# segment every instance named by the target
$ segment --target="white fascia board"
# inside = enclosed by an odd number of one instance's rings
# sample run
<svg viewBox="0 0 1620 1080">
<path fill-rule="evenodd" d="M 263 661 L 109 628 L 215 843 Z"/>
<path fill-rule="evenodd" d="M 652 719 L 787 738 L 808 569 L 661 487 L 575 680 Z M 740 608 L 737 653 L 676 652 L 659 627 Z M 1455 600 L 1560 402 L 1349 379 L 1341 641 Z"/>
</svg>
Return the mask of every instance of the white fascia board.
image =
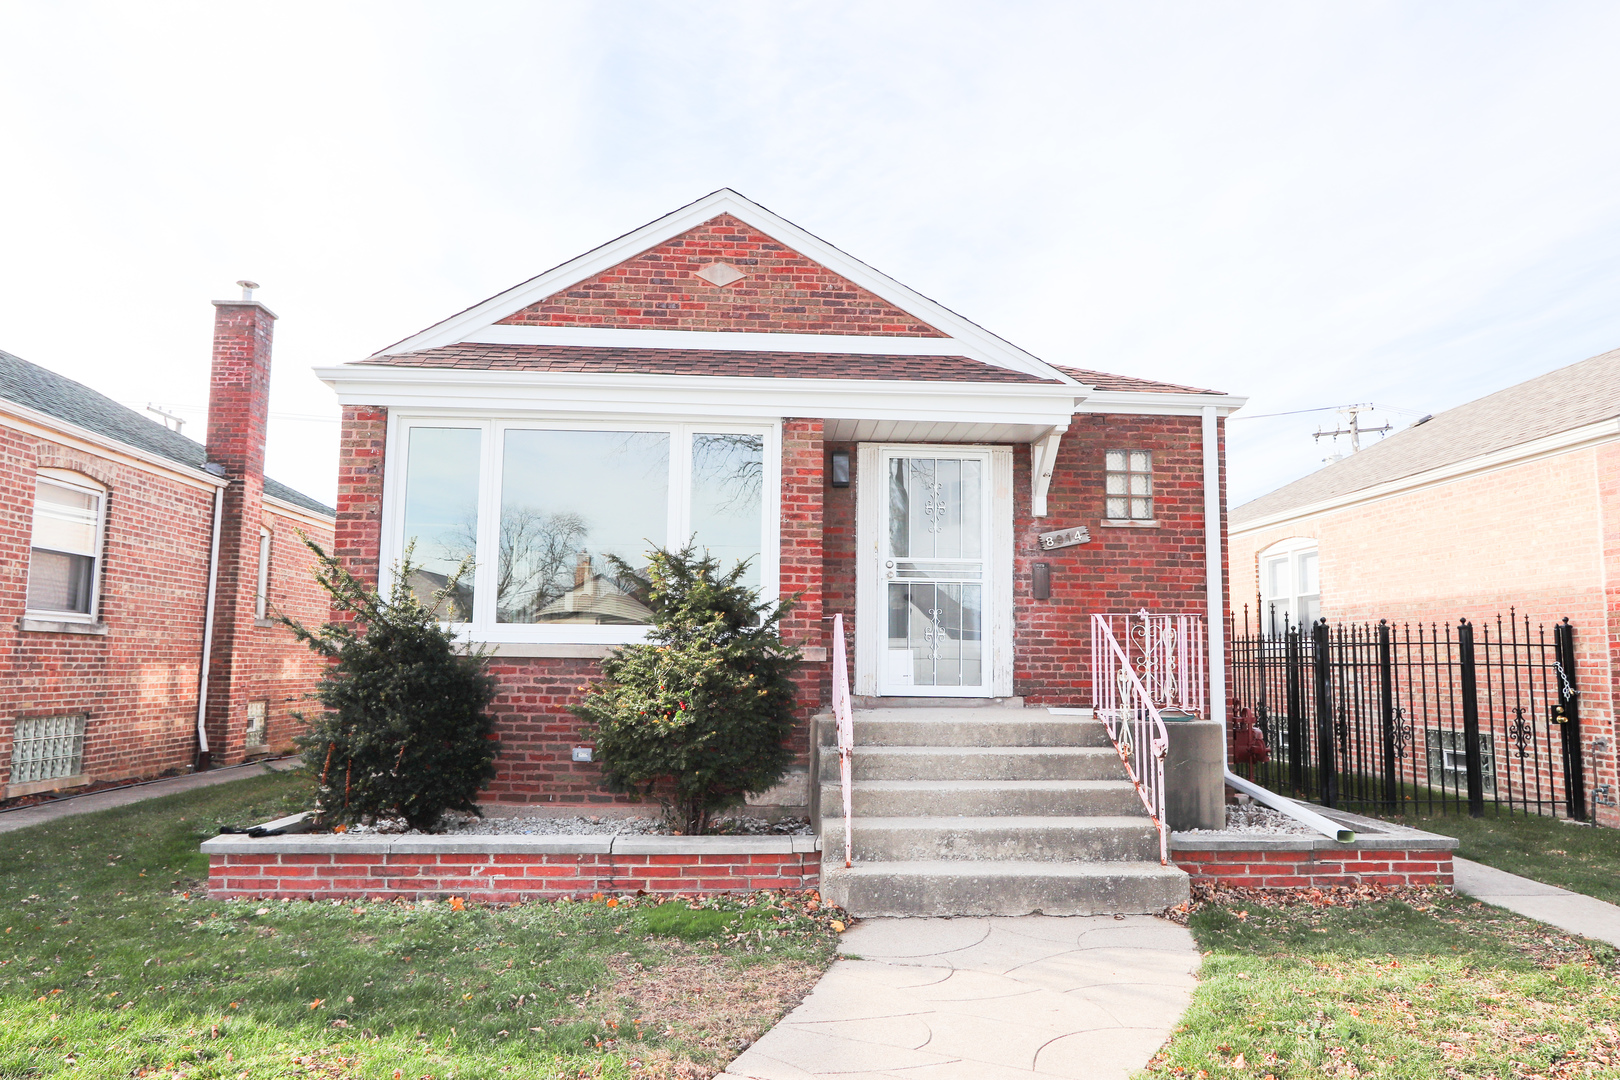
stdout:
<svg viewBox="0 0 1620 1080">
<path fill-rule="evenodd" d="M 1229 535 L 1238 536 L 1362 504 L 1376 502 L 1477 475 L 1501 470 L 1620 439 L 1620 421 L 1608 419 L 1599 422 L 1483 454 L 1292 509 L 1229 525 Z"/>
<path fill-rule="evenodd" d="M 1201 416 L 1205 407 L 1214 406 L 1219 416 L 1226 417 L 1243 407 L 1249 399 L 1240 396 L 1194 393 L 1092 390 L 1076 408 L 1076 413 L 1112 413 L 1138 415 L 1176 415 Z"/>
<path fill-rule="evenodd" d="M 833 355 L 954 356 L 964 354 L 953 339 L 903 337 L 640 329 L 493 325 L 477 331 L 463 339 L 471 343 L 604 348 L 768 352 L 797 352 Z"/>
<path fill-rule="evenodd" d="M 335 516 L 327 516 L 300 505 L 266 494 L 262 498 L 263 504 L 278 516 L 298 518 L 308 523 L 327 528 L 335 527 Z"/>
<path fill-rule="evenodd" d="M 942 345 L 947 340 L 955 341 L 952 350 L 995 365 L 1076 385 L 1076 380 L 1048 364 L 729 189 L 722 189 L 482 302 L 380 351 L 377 355 L 431 349 L 470 340 L 469 336 L 536 302 L 587 279 L 722 214 L 730 214 L 817 263 L 946 334 L 948 339 L 928 339 Z"/>
<path fill-rule="evenodd" d="M 335 389 L 342 405 L 503 413 L 687 416 L 769 419 L 796 416 L 836 419 L 872 419 L 1037 425 L 1048 428 L 1067 426 L 1077 400 L 1074 386 L 928 381 L 849 380 L 521 371 L 478 371 L 369 365 L 315 369 L 316 375 Z"/>
<path fill-rule="evenodd" d="M 18 422 L 12 425 L 36 436 L 67 444 L 79 443 L 77 448 L 96 455 L 117 459 L 148 472 L 160 472 L 198 487 L 226 487 L 229 480 L 186 465 L 5 399 L 0 399 L 0 416 L 8 415 Z"/>
</svg>

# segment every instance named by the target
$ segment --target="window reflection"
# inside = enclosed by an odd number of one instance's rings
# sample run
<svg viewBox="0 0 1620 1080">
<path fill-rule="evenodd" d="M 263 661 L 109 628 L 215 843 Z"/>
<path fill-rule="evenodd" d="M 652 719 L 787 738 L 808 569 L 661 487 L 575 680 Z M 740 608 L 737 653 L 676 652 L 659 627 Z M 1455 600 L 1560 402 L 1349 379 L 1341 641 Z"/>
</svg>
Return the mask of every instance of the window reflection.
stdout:
<svg viewBox="0 0 1620 1080">
<path fill-rule="evenodd" d="M 645 567 L 649 548 L 666 544 L 669 503 L 669 433 L 560 430 L 508 430 L 503 445 L 499 566 L 496 583 L 496 619 L 502 623 L 592 624 L 645 625 L 652 619 L 645 601 Z M 613 557 L 630 567 L 628 574 L 615 566 Z"/>
<path fill-rule="evenodd" d="M 444 588 L 449 578 L 475 552 L 477 531 L 480 441 L 479 429 L 412 427 L 409 436 L 404 506 L 404 540 L 415 545 L 411 558 L 417 565 L 407 583 L 422 603 L 431 605 L 433 595 Z M 473 578 L 470 566 L 452 593 L 439 601 L 437 615 L 451 621 L 471 621 L 474 595 Z"/>
<path fill-rule="evenodd" d="M 764 437 L 756 434 L 697 434 L 692 437 L 691 530 L 699 550 L 719 559 L 723 571 L 729 571 L 738 561 L 749 560 L 742 583 L 753 589 L 760 587 L 763 518 L 762 514 L 764 447 Z"/>
</svg>

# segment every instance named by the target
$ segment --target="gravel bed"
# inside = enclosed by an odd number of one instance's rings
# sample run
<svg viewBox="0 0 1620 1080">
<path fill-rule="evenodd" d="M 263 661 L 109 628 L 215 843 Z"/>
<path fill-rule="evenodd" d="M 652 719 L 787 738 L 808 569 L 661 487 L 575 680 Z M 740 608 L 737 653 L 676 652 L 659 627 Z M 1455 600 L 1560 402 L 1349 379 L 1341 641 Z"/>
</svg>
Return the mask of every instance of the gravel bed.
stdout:
<svg viewBox="0 0 1620 1080">
<path fill-rule="evenodd" d="M 1226 827 L 1221 830 L 1203 829 L 1187 831 L 1191 835 L 1215 837 L 1240 835 L 1249 836 L 1321 836 L 1318 831 L 1280 812 L 1257 803 L 1245 805 L 1227 805 L 1226 810 Z"/>
<path fill-rule="evenodd" d="M 448 811 L 441 820 L 439 835 L 679 835 L 660 817 L 616 817 L 594 816 L 570 817 L 508 816 L 479 818 L 469 814 Z M 755 818 L 723 818 L 716 832 L 728 835 L 814 835 L 809 822 L 803 819 L 790 819 L 774 823 Z M 418 831 L 409 829 L 400 820 L 387 820 L 371 825 L 354 825 L 347 830 L 349 834 L 424 835 Z"/>
</svg>

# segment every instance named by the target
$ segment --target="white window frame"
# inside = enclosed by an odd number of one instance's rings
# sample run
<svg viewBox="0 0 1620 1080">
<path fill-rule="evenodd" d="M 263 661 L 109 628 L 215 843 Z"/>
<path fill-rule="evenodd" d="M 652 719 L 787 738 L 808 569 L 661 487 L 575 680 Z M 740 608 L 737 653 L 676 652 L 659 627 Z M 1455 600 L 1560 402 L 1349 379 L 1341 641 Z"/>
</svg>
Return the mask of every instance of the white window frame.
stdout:
<svg viewBox="0 0 1620 1080">
<path fill-rule="evenodd" d="M 86 476 L 67 470 L 52 468 L 40 468 L 35 473 L 36 481 L 96 496 L 96 517 L 92 558 L 93 562 L 90 586 L 90 610 L 86 612 L 62 611 L 27 607 L 24 615 L 61 622 L 77 622 L 91 624 L 99 622 L 99 607 L 108 496 L 107 488 Z M 31 514 L 29 524 L 31 561 L 33 520 Z M 25 598 L 28 589 L 25 582 Z"/>
<path fill-rule="evenodd" d="M 1286 600 L 1290 626 L 1308 630 L 1299 619 L 1300 601 L 1305 597 L 1315 597 L 1319 618 L 1321 606 L 1321 561 L 1318 538 L 1313 537 L 1291 537 L 1268 546 L 1258 554 L 1256 568 L 1260 610 L 1259 614 L 1261 633 L 1271 634 L 1271 605 L 1278 600 Z M 1317 593 L 1304 593 L 1300 591 L 1299 559 L 1306 553 L 1315 553 L 1317 557 Z M 1266 595 L 1270 577 L 1268 565 L 1281 560 L 1287 565 L 1288 593 L 1274 596 Z M 1278 629 L 1280 633 L 1283 623 L 1279 616 Z"/>
<path fill-rule="evenodd" d="M 259 556 L 255 600 L 255 618 L 262 622 L 268 619 L 268 592 L 270 565 L 273 539 L 271 529 L 261 526 L 259 540 Z"/>
<path fill-rule="evenodd" d="M 763 437 L 761 600 L 774 603 L 780 595 L 781 422 L 714 418 L 625 416 L 582 418 L 479 413 L 458 410 L 390 412 L 386 449 L 380 558 L 384 586 L 390 585 L 403 550 L 404 498 L 410 430 L 417 427 L 477 428 L 481 432 L 477 551 L 498 550 L 502 453 L 505 432 L 513 429 L 648 432 L 670 434 L 671 470 L 665 544 L 680 544 L 690 535 L 691 437 L 696 434 L 755 434 Z M 472 621 L 449 623 L 458 634 L 476 643 L 510 644 L 616 645 L 645 641 L 649 630 L 646 626 L 497 623 L 495 617 L 496 561 L 480 559 L 473 571 L 474 609 Z"/>
<path fill-rule="evenodd" d="M 1157 523 L 1157 510 L 1154 477 L 1154 452 L 1148 449 L 1114 446 L 1105 447 L 1104 458 L 1104 522 L 1113 525 L 1149 526 Z M 1147 500 L 1150 513 L 1144 517 L 1134 516 L 1132 504 L 1133 500 L 1145 497 L 1131 494 L 1129 481 L 1132 476 L 1146 476 L 1148 484 Z M 1126 492 L 1123 496 L 1112 494 L 1107 490 L 1107 477 L 1120 474 L 1126 478 Z M 1122 498 L 1126 501 L 1126 516 L 1115 517 L 1108 514 L 1108 500 Z M 1146 454 L 1148 467 L 1145 472 L 1131 470 L 1130 455 L 1134 453 Z M 1114 453 L 1125 455 L 1125 470 L 1108 469 L 1107 456 Z"/>
</svg>

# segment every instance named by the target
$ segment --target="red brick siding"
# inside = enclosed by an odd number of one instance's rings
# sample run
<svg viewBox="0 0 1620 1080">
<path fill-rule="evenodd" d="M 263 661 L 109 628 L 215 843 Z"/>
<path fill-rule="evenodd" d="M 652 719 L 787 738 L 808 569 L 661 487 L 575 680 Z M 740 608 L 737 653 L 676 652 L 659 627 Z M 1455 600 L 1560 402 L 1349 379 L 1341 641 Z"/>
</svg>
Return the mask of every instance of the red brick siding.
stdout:
<svg viewBox="0 0 1620 1080">
<path fill-rule="evenodd" d="M 387 410 L 380 407 L 346 406 L 343 413 L 338 469 L 337 519 L 332 551 L 359 580 L 374 587 L 379 579 L 379 558 L 381 538 L 381 515 L 387 431 Z"/>
<path fill-rule="evenodd" d="M 378 898 L 426 899 L 453 896 L 494 903 L 509 903 L 606 893 L 713 894 L 737 891 L 814 888 L 819 883 L 819 852 L 762 854 L 674 855 L 495 853 L 391 854 L 375 853 L 215 855 L 210 858 L 209 894 L 212 899 L 238 898 L 345 899 Z"/>
<path fill-rule="evenodd" d="M 783 597 L 799 593 L 795 608 L 783 622 L 782 631 L 786 641 L 807 648 L 825 648 L 828 643 L 823 616 L 823 473 L 824 461 L 823 422 L 818 419 L 787 419 L 783 421 L 780 532 L 780 586 Z M 809 720 L 823 700 L 821 684 L 826 662 L 808 662 L 799 668 L 799 723 L 793 734 L 796 764 L 809 765 Z"/>
<path fill-rule="evenodd" d="M 292 714 L 317 708 L 310 695 L 325 667 L 322 661 L 279 623 L 267 626 L 255 623 L 246 632 L 244 686 L 232 707 L 231 726 L 246 731 L 248 702 L 268 702 L 266 750 L 291 751 L 293 737 L 304 727 Z M 332 529 L 301 517 L 283 516 L 268 507 L 261 520 L 271 533 L 268 614 L 271 620 L 284 614 L 308 626 L 318 626 L 330 617 L 328 596 L 313 581 L 315 557 L 298 535 L 301 531 L 328 551 L 332 545 Z"/>
<path fill-rule="evenodd" d="M 1201 421 L 1200 417 L 1101 415 L 1077 415 L 1063 438 L 1048 495 L 1047 516 L 1031 518 L 1030 457 L 1027 446 L 1017 446 L 1014 463 L 1015 623 L 1015 691 L 1033 705 L 1090 705 L 1090 615 L 1147 608 L 1156 613 L 1206 613 Z M 1159 528 L 1104 528 L 1105 452 L 1111 449 L 1152 450 L 1154 511 Z M 1038 546 L 1039 533 L 1081 525 L 1091 530 L 1090 543 L 1044 553 Z M 1051 599 L 1037 602 L 1031 595 L 1032 563 L 1045 562 L 1051 566 Z"/>
<path fill-rule="evenodd" d="M 1172 860 L 1196 882 L 1216 881 L 1230 886 L 1254 888 L 1299 888 L 1365 884 L 1402 886 L 1453 885 L 1453 859 L 1450 851 L 1392 849 L 1340 852 L 1329 850 L 1303 851 L 1172 851 Z"/>
<path fill-rule="evenodd" d="M 505 324 L 926 337 L 946 336 L 933 328 L 731 216 L 723 214 L 675 238 L 501 320 Z M 713 262 L 728 262 L 748 276 L 720 289 L 695 276 L 698 270 Z"/>
</svg>

